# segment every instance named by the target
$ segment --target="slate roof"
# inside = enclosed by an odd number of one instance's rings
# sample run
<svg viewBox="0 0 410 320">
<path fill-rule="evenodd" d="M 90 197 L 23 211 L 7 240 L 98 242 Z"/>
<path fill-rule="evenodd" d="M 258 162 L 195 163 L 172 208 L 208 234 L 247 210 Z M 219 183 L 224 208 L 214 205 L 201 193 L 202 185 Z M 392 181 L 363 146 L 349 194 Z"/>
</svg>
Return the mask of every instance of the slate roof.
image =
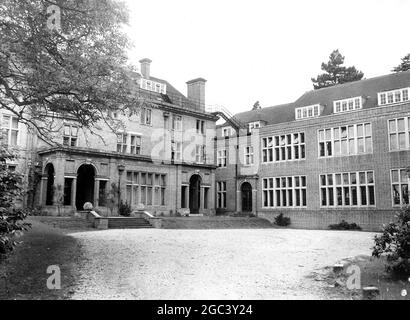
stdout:
<svg viewBox="0 0 410 320">
<path fill-rule="evenodd" d="M 258 121 L 265 121 L 266 125 L 276 124 L 295 121 L 295 108 L 319 104 L 324 107 L 321 116 L 324 116 L 333 114 L 333 101 L 356 97 L 360 96 L 364 98 L 363 103 L 363 109 L 378 107 L 377 93 L 387 91 L 403 88 L 410 87 L 410 71 L 395 73 L 377 77 L 343 84 L 311 91 L 305 93 L 293 103 L 286 104 L 248 111 L 236 114 L 235 117 L 244 123 L 248 123 Z"/>
</svg>

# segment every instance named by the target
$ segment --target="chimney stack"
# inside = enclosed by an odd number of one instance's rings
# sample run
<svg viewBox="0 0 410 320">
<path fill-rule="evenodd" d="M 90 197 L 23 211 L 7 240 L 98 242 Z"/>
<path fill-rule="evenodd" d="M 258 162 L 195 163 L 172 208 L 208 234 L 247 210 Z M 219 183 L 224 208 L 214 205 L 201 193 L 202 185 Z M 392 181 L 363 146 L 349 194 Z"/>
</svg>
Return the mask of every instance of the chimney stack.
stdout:
<svg viewBox="0 0 410 320">
<path fill-rule="evenodd" d="M 152 61 L 151 59 L 146 58 L 139 61 L 140 65 L 141 73 L 143 77 L 144 78 L 149 80 L 150 78 L 150 65 Z"/>
<path fill-rule="evenodd" d="M 201 111 L 205 111 L 205 83 L 208 81 L 202 78 L 198 78 L 187 82 L 187 95 L 188 99 L 192 101 L 195 105 L 195 107 Z"/>
</svg>

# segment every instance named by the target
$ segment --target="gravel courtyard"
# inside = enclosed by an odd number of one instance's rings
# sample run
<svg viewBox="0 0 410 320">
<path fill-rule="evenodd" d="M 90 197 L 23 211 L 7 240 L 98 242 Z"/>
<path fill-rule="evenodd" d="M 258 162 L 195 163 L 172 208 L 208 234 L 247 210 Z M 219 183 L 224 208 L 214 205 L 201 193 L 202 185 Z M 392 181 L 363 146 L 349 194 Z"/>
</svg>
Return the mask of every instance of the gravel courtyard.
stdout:
<svg viewBox="0 0 410 320">
<path fill-rule="evenodd" d="M 80 276 L 78 287 L 74 291 L 73 299 L 193 299 L 197 300 L 220 299 L 330 299 L 324 288 L 325 284 L 305 277 L 314 271 L 333 264 L 342 259 L 363 254 L 370 254 L 373 234 L 363 232 L 317 231 L 284 229 L 244 230 L 176 230 L 142 229 L 140 230 L 113 230 L 77 233 L 70 234 L 80 242 L 86 258 L 78 267 Z"/>
</svg>

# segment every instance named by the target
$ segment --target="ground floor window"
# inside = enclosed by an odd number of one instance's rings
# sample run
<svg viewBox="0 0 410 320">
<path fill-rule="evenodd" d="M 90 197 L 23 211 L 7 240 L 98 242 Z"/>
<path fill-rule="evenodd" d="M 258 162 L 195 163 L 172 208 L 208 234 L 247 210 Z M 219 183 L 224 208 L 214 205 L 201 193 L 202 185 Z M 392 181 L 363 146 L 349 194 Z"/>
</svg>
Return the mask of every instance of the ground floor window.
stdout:
<svg viewBox="0 0 410 320">
<path fill-rule="evenodd" d="M 107 181 L 100 181 L 99 184 L 99 190 L 98 205 L 102 207 L 106 206 L 107 204 Z"/>
<path fill-rule="evenodd" d="M 363 206 L 375 206 L 375 190 L 374 171 L 365 171 L 363 172 L 358 172 L 340 173 L 320 175 L 321 206 L 326 207 L 340 207 Z"/>
<path fill-rule="evenodd" d="M 127 171 L 127 201 L 130 205 L 135 206 L 141 203 L 148 206 L 166 206 L 166 195 L 165 197 L 167 183 L 166 180 L 166 174 L 151 173 L 145 172 L 141 172 Z"/>
<path fill-rule="evenodd" d="M 409 178 L 408 174 L 405 169 L 396 169 L 391 171 L 392 196 L 393 202 L 393 206 L 399 206 L 405 204 L 409 204 Z"/>
<path fill-rule="evenodd" d="M 287 177 L 280 177 L 264 178 L 262 182 L 262 197 L 263 207 L 267 208 L 276 207 L 307 207 L 307 191 L 306 176 L 289 176 Z"/>
<path fill-rule="evenodd" d="M 204 209 L 208 209 L 209 192 L 209 188 L 204 188 Z"/>
<path fill-rule="evenodd" d="M 217 182 L 217 208 L 221 209 L 225 209 L 227 207 L 226 202 L 226 182 L 222 181 L 223 182 L 219 181 L 221 182 Z"/>
</svg>

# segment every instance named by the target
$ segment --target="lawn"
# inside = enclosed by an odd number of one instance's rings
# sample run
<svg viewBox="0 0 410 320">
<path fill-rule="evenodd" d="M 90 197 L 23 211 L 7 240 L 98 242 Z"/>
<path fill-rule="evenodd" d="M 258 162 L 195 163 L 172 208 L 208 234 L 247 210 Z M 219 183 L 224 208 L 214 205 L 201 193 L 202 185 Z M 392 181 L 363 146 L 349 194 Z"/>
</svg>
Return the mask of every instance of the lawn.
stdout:
<svg viewBox="0 0 410 320">
<path fill-rule="evenodd" d="M 81 247 L 76 239 L 68 235 L 60 229 L 40 223 L 29 218 L 29 222 L 33 224 L 33 228 L 17 240 L 22 242 L 11 255 L 6 258 L 0 258 L 0 299 L 4 300 L 35 299 L 44 299 L 48 300 L 61 299 L 66 299 L 70 297 L 72 293 L 72 288 L 77 285 L 78 275 L 74 266 L 83 259 Z M 47 287 L 47 280 L 50 274 L 47 274 L 47 268 L 52 265 L 56 265 L 60 267 L 61 273 L 61 290 L 49 290 Z"/>
</svg>

